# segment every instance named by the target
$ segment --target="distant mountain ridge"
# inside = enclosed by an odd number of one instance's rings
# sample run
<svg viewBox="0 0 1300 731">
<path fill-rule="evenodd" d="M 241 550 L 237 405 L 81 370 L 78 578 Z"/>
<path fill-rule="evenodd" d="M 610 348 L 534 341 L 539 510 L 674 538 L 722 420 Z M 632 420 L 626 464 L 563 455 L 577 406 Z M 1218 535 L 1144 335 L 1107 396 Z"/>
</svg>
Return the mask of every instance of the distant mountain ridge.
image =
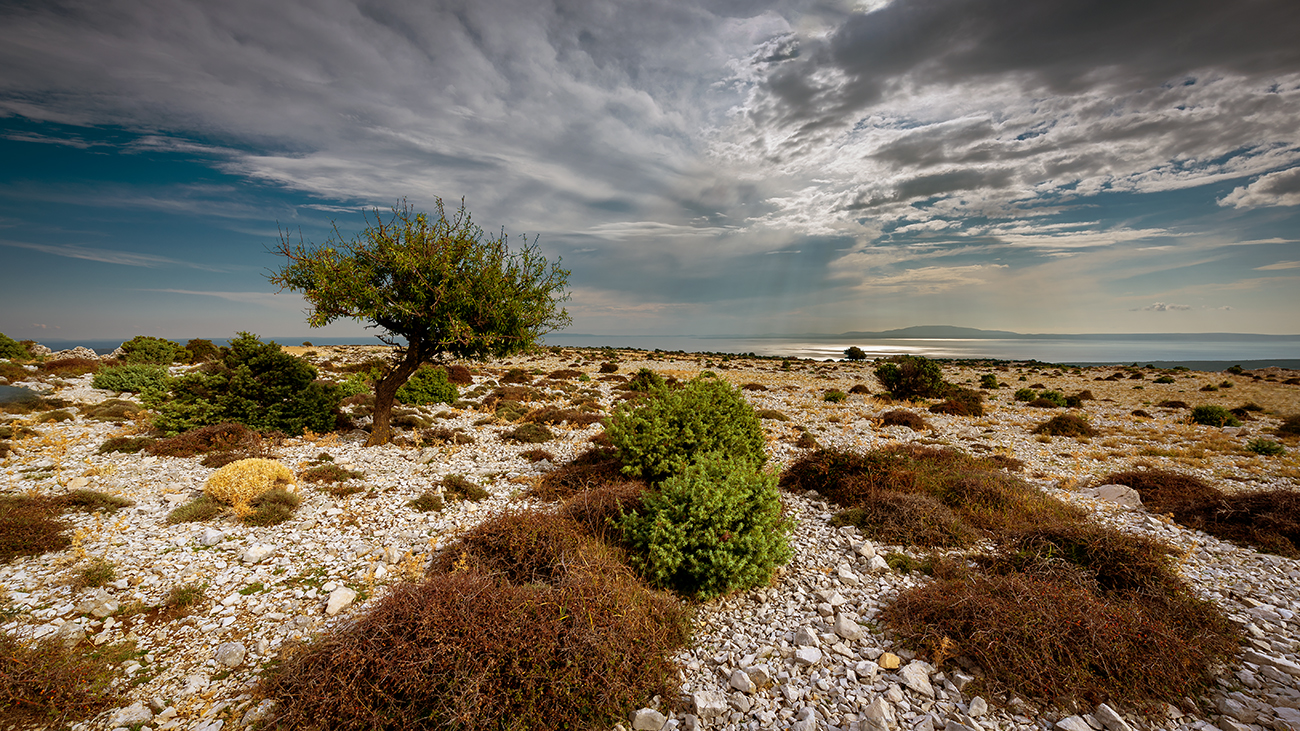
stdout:
<svg viewBox="0 0 1300 731">
<path fill-rule="evenodd" d="M 797 335 L 765 335 L 748 337 L 771 337 L 845 340 L 850 339 L 1017 339 L 1144 341 L 1215 341 L 1219 342 L 1272 340 L 1285 342 L 1300 341 L 1300 335 L 1282 335 L 1239 333 L 1089 333 L 1082 334 L 1020 333 L 1009 331 L 991 330 L 943 325 L 923 325 L 882 331 L 853 331 L 836 334 L 824 333 L 809 333 Z"/>
</svg>

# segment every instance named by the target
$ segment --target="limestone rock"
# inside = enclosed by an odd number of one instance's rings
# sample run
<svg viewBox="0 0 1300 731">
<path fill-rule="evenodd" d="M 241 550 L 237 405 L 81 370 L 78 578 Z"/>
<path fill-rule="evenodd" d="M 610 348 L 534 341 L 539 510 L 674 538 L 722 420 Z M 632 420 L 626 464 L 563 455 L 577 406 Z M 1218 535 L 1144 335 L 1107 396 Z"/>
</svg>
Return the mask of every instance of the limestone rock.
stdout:
<svg viewBox="0 0 1300 731">
<path fill-rule="evenodd" d="M 901 665 L 901 658 L 891 652 L 885 652 L 880 655 L 876 662 L 881 669 L 888 670 L 893 670 L 898 669 Z"/>
<path fill-rule="evenodd" d="M 210 527 L 205 529 L 199 540 L 202 545 L 207 546 L 213 546 L 222 542 L 225 538 L 225 532 Z"/>
<path fill-rule="evenodd" d="M 1093 714 L 1105 727 L 1109 731 L 1134 731 L 1134 729 L 1111 707 L 1104 703 L 1097 706 Z"/>
<path fill-rule="evenodd" d="M 111 727 L 128 726 L 135 724 L 147 723 L 152 720 L 154 716 L 153 711 L 148 708 L 143 702 L 138 702 L 130 706 L 120 709 L 114 713 L 110 721 Z"/>
<path fill-rule="evenodd" d="M 746 693 L 753 693 L 756 689 L 756 685 L 744 670 L 737 669 L 731 675 L 729 682 L 731 688 Z"/>
<path fill-rule="evenodd" d="M 928 665 L 920 661 L 913 661 L 899 671 L 907 688 L 931 698 L 936 694 L 930 681 Z"/>
<path fill-rule="evenodd" d="M 834 625 L 834 629 L 835 633 L 846 640 L 855 641 L 861 639 L 863 632 L 862 628 L 854 621 L 840 614 L 836 619 Z"/>
<path fill-rule="evenodd" d="M 877 696 L 863 711 L 863 717 L 872 724 L 874 728 L 885 729 L 894 724 L 896 720 L 895 708 L 881 696 Z"/>
<path fill-rule="evenodd" d="M 1055 726 L 1062 731 L 1094 731 L 1088 723 L 1081 717 L 1077 715 L 1071 715 L 1056 722 Z"/>
<path fill-rule="evenodd" d="M 745 667 L 744 672 L 756 689 L 762 689 L 768 687 L 773 683 L 774 679 L 767 669 L 761 666 Z"/>
<path fill-rule="evenodd" d="M 667 719 L 663 714 L 656 710 L 649 708 L 641 708 L 633 713 L 632 718 L 632 729 L 635 731 L 660 731 L 664 726 Z"/>
<path fill-rule="evenodd" d="M 823 653 L 817 647 L 801 647 L 795 651 L 795 660 L 799 665 L 806 666 L 811 666 L 820 663 L 823 658 Z"/>
<path fill-rule="evenodd" d="M 243 664 L 246 656 L 246 648 L 242 643 L 234 642 L 227 642 L 219 645 L 215 653 L 215 658 L 220 665 L 229 668 L 233 668 Z"/>
<path fill-rule="evenodd" d="M 721 717 L 728 713 L 729 707 L 726 695 L 718 691 L 699 691 L 692 694 L 692 703 L 696 716 L 705 720 Z"/>
<path fill-rule="evenodd" d="M 265 544 L 257 543 L 247 549 L 241 556 L 241 561 L 246 564 L 254 564 L 258 563 L 274 553 L 277 547 Z"/>
<path fill-rule="evenodd" d="M 988 712 L 987 702 L 981 696 L 977 696 L 970 701 L 967 713 L 972 717 L 977 718 L 984 715 Z"/>
<path fill-rule="evenodd" d="M 330 593 L 325 611 L 327 615 L 335 615 L 354 602 L 357 596 L 357 592 L 345 586 L 341 586 L 336 588 Z"/>
<path fill-rule="evenodd" d="M 1246 649 L 1242 656 L 1245 661 L 1254 663 L 1258 665 L 1271 667 L 1286 673 L 1294 677 L 1300 677 L 1300 665 L 1285 659 L 1266 655 L 1250 649 Z"/>
<path fill-rule="evenodd" d="M 801 627 L 794 635 L 794 644 L 798 647 L 816 647 L 820 645 L 820 641 L 816 634 L 809 628 L 805 627 Z"/>
<path fill-rule="evenodd" d="M 1090 488 L 1086 488 L 1079 490 L 1081 494 L 1130 508 L 1141 508 L 1143 504 L 1139 493 L 1130 487 L 1117 484 L 1108 484 Z"/>
<path fill-rule="evenodd" d="M 869 560 L 868 567 L 872 572 L 886 572 L 891 570 L 887 562 L 883 557 L 876 555 Z"/>
<path fill-rule="evenodd" d="M 75 611 L 82 614 L 90 614 L 99 618 L 107 617 L 117 612 L 119 608 L 119 604 L 115 598 L 104 589 L 98 589 L 91 595 L 76 605 Z"/>
</svg>

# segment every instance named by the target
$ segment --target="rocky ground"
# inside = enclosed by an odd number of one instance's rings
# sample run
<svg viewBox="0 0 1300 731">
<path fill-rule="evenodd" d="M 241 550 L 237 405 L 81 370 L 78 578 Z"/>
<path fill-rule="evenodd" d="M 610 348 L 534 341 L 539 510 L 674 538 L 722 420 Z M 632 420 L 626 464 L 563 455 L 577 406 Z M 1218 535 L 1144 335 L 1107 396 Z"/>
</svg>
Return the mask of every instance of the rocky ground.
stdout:
<svg viewBox="0 0 1300 731">
<path fill-rule="evenodd" d="M 1023 461 L 1025 478 L 1124 530 L 1154 536 L 1185 553 L 1180 569 L 1196 589 L 1219 604 L 1248 631 L 1250 646 L 1237 666 L 1225 669 L 1209 716 L 1168 708 L 1154 717 L 1102 706 L 1087 714 L 1066 715 L 964 694 L 969 675 L 940 671 L 884 638 L 871 619 L 895 594 L 928 579 L 890 571 L 880 556 L 904 547 L 874 546 L 851 529 L 830 527 L 831 507 L 809 495 L 783 495 L 796 528 L 794 558 L 772 585 L 702 606 L 696 616 L 695 646 L 682 654 L 683 697 L 657 700 L 625 725 L 635 728 L 801 729 L 1109 729 L 1152 726 L 1174 729 L 1300 729 L 1300 563 L 1227 544 L 1135 507 L 1098 498 L 1091 490 L 1101 476 L 1143 462 L 1197 474 L 1230 489 L 1300 488 L 1300 458 L 1294 441 L 1283 456 L 1255 456 L 1243 446 L 1300 409 L 1300 386 L 1283 384 L 1296 373 L 1175 373 L 1175 383 L 1154 384 L 1155 370 L 1136 380 L 1118 368 L 1064 369 L 1028 364 L 945 365 L 946 380 L 973 387 L 990 372 L 1006 386 L 990 392 L 983 418 L 926 414 L 929 430 L 877 425 L 878 414 L 895 407 L 866 394 L 829 404 L 822 394 L 862 384 L 878 392 L 870 363 L 796 363 L 789 373 L 772 360 L 568 349 L 481 366 L 474 383 L 492 385 L 509 366 L 542 372 L 571 367 L 591 376 L 563 387 L 565 398 L 584 393 L 611 407 L 618 381 L 601 379 L 600 362 L 615 359 L 624 376 L 643 366 L 685 380 L 707 369 L 738 385 L 758 382 L 768 389 L 744 391 L 756 408 L 781 410 L 791 421 L 764 420 L 772 463 L 780 469 L 804 451 L 796 444 L 805 428 L 823 446 L 869 449 L 897 442 L 949 445 L 977 454 L 1003 454 Z M 499 438 L 509 424 L 481 424 L 483 413 L 438 407 L 425 416 L 477 438 L 471 445 L 364 447 L 363 432 L 291 439 L 275 455 L 296 471 L 323 453 L 360 474 L 365 490 L 342 498 L 303 484 L 304 502 L 288 522 L 266 528 L 232 522 L 166 524 L 168 511 L 198 495 L 211 471 L 196 459 L 96 453 L 100 443 L 139 427 L 78 419 L 41 425 L 0 463 L 0 490 L 9 493 L 53 493 L 83 487 L 129 498 L 135 505 L 112 515 L 70 513 L 75 533 L 72 549 L 0 565 L 4 630 L 35 638 L 52 635 L 100 644 L 133 640 L 138 652 L 120 667 L 129 703 L 77 728 L 230 729 L 250 724 L 267 710 L 251 693 L 260 673 L 287 641 L 305 638 L 364 610 L 390 583 L 418 575 L 430 554 L 487 515 L 518 504 L 520 491 L 546 471 L 584 451 L 601 426 L 558 430 L 556 440 L 524 446 Z M 1029 385 L 1072 394 L 1087 388 L 1097 397 L 1082 408 L 1099 435 L 1089 438 L 1045 438 L 1030 432 L 1055 412 L 1013 401 L 1012 392 Z M 407 504 L 448 474 L 463 475 L 489 490 L 487 501 L 451 503 L 444 512 L 419 513 Z M 1264 409 L 1240 429 L 1189 425 L 1187 410 L 1155 407 L 1170 399 L 1235 408 L 1251 401 Z M 89 376 L 29 385 L 82 405 L 122 395 L 92 389 Z M 207 584 L 206 601 L 190 615 L 173 619 L 155 610 L 176 586 Z M 101 589 L 73 590 L 73 577 L 92 558 L 113 563 L 118 580 Z M 305 356 L 319 360 L 361 358 L 357 349 L 313 348 Z M 555 458 L 533 463 L 519 453 L 541 447 Z"/>
</svg>

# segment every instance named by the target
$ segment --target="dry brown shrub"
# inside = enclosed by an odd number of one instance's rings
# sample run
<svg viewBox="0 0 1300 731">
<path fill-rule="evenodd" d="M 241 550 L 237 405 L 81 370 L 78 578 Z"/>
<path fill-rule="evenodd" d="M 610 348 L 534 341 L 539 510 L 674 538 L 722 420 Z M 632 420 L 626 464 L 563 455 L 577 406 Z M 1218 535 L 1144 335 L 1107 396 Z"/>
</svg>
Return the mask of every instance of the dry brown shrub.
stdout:
<svg viewBox="0 0 1300 731">
<path fill-rule="evenodd" d="M 78 376 L 96 372 L 104 365 L 99 359 L 79 358 L 66 358 L 57 360 L 50 360 L 40 364 L 39 369 L 40 373 L 69 377 Z"/>
<path fill-rule="evenodd" d="M 932 547 L 960 547 L 970 545 L 977 536 L 953 511 L 931 496 L 920 493 L 903 493 L 880 491 L 863 497 L 855 506 L 833 516 L 832 525 L 854 525 L 871 539 L 893 545 L 914 545 Z"/>
<path fill-rule="evenodd" d="M 617 560 L 613 551 L 586 535 L 571 521 L 552 514 L 525 512 L 502 515 L 478 526 L 449 548 L 425 583 L 399 585 L 367 613 L 306 646 L 288 650 L 260 687 L 263 694 L 279 700 L 277 724 L 286 728 L 376 729 L 607 728 L 655 695 L 674 698 L 680 681 L 672 657 L 688 640 L 687 613 L 681 602 L 641 585 Z"/>
<path fill-rule="evenodd" d="M 0 496 L 0 562 L 6 563 L 19 556 L 34 555 L 63 550 L 71 544 L 66 532 L 71 526 L 57 519 L 62 510 L 51 500 L 41 497 L 15 496 Z"/>
<path fill-rule="evenodd" d="M 1184 697 L 1197 695 L 1211 685 L 1217 665 L 1232 659 L 1239 642 L 1236 628 L 1212 604 L 1184 596 L 1153 601 L 1130 601 L 1102 598 L 1079 584 L 1012 572 L 1003 576 L 977 575 L 971 578 L 940 580 L 902 594 L 878 616 L 904 643 L 931 653 L 963 654 L 973 659 L 983 671 L 983 694 L 1010 692 L 1045 702 L 1067 705 L 1074 703 L 1180 701 Z"/>
<path fill-rule="evenodd" d="M 553 406 L 548 406 L 528 412 L 521 421 L 545 424 L 559 424 L 565 422 L 574 427 L 585 427 L 601 421 L 604 417 L 598 413 L 573 409 L 563 409 Z"/>
<path fill-rule="evenodd" d="M 523 496 L 545 501 L 556 501 L 565 500 L 581 492 L 627 481 L 621 470 L 622 464 L 615 449 L 596 447 L 580 455 L 572 461 L 549 472 L 536 483 L 524 491 Z"/>
<path fill-rule="evenodd" d="M 548 374 L 547 378 L 554 380 L 568 380 L 578 378 L 582 375 L 581 371 L 570 369 L 559 369 Z"/>
<path fill-rule="evenodd" d="M 590 534 L 610 545 L 622 544 L 622 530 L 615 524 L 621 515 L 639 511 L 643 494 L 648 488 L 647 484 L 640 480 L 611 483 L 578 493 L 564 502 L 558 514 L 579 524 Z"/>
<path fill-rule="evenodd" d="M 744 384 L 741 388 L 746 391 L 767 391 L 768 387 L 763 384 L 755 382 Z"/>
<path fill-rule="evenodd" d="M 64 728 L 66 724 L 88 718 L 117 704 L 120 699 L 112 687 L 117 670 L 101 651 L 93 654 L 84 647 L 66 648 L 58 639 L 50 638 L 33 643 L 23 641 L 8 632 L 0 633 L 0 723 L 7 728 Z"/>
<path fill-rule="evenodd" d="M 229 422 L 221 424 L 201 427 L 174 437 L 159 440 L 145 447 L 144 451 L 157 456 L 192 457 L 202 454 L 210 456 L 202 461 L 203 466 L 221 467 L 238 460 L 250 458 L 266 458 L 272 456 L 273 440 L 264 439 L 263 435 L 241 424 Z"/>
<path fill-rule="evenodd" d="M 921 431 L 929 428 L 929 424 L 924 417 L 914 412 L 903 409 L 896 409 L 883 413 L 880 417 L 880 424 L 883 426 L 903 426 L 915 431 Z"/>
<path fill-rule="evenodd" d="M 1094 436 L 1095 432 L 1086 420 L 1076 414 L 1062 414 L 1053 417 L 1037 426 L 1031 433 L 1038 434 L 1046 434 L 1054 436 Z"/>
<path fill-rule="evenodd" d="M 472 385 L 473 381 L 472 374 L 468 367 L 461 365 L 450 365 L 444 367 L 447 373 L 447 381 L 452 384 L 460 386 L 467 385 Z"/>
</svg>

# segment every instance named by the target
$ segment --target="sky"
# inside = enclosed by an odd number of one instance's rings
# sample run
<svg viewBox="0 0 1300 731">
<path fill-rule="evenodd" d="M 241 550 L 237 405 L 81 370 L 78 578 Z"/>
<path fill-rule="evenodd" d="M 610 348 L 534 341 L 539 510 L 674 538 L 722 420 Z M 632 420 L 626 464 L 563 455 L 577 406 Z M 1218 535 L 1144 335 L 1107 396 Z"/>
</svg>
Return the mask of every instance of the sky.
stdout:
<svg viewBox="0 0 1300 731">
<path fill-rule="evenodd" d="M 1300 6 L 1292 0 L 1107 0 L 223 0 L 0 0 L 0 331 L 18 339 L 231 337 L 237 331 L 308 338 L 374 334 L 352 320 L 310 330 L 302 297 L 268 283 L 281 234 L 322 245 L 334 229 L 348 239 L 403 200 L 419 210 L 464 204 L 484 230 L 534 242 L 569 270 L 571 333 L 692 335 L 872 331 L 932 323 L 1033 333 L 1186 332 L 1300 333 Z"/>
</svg>

